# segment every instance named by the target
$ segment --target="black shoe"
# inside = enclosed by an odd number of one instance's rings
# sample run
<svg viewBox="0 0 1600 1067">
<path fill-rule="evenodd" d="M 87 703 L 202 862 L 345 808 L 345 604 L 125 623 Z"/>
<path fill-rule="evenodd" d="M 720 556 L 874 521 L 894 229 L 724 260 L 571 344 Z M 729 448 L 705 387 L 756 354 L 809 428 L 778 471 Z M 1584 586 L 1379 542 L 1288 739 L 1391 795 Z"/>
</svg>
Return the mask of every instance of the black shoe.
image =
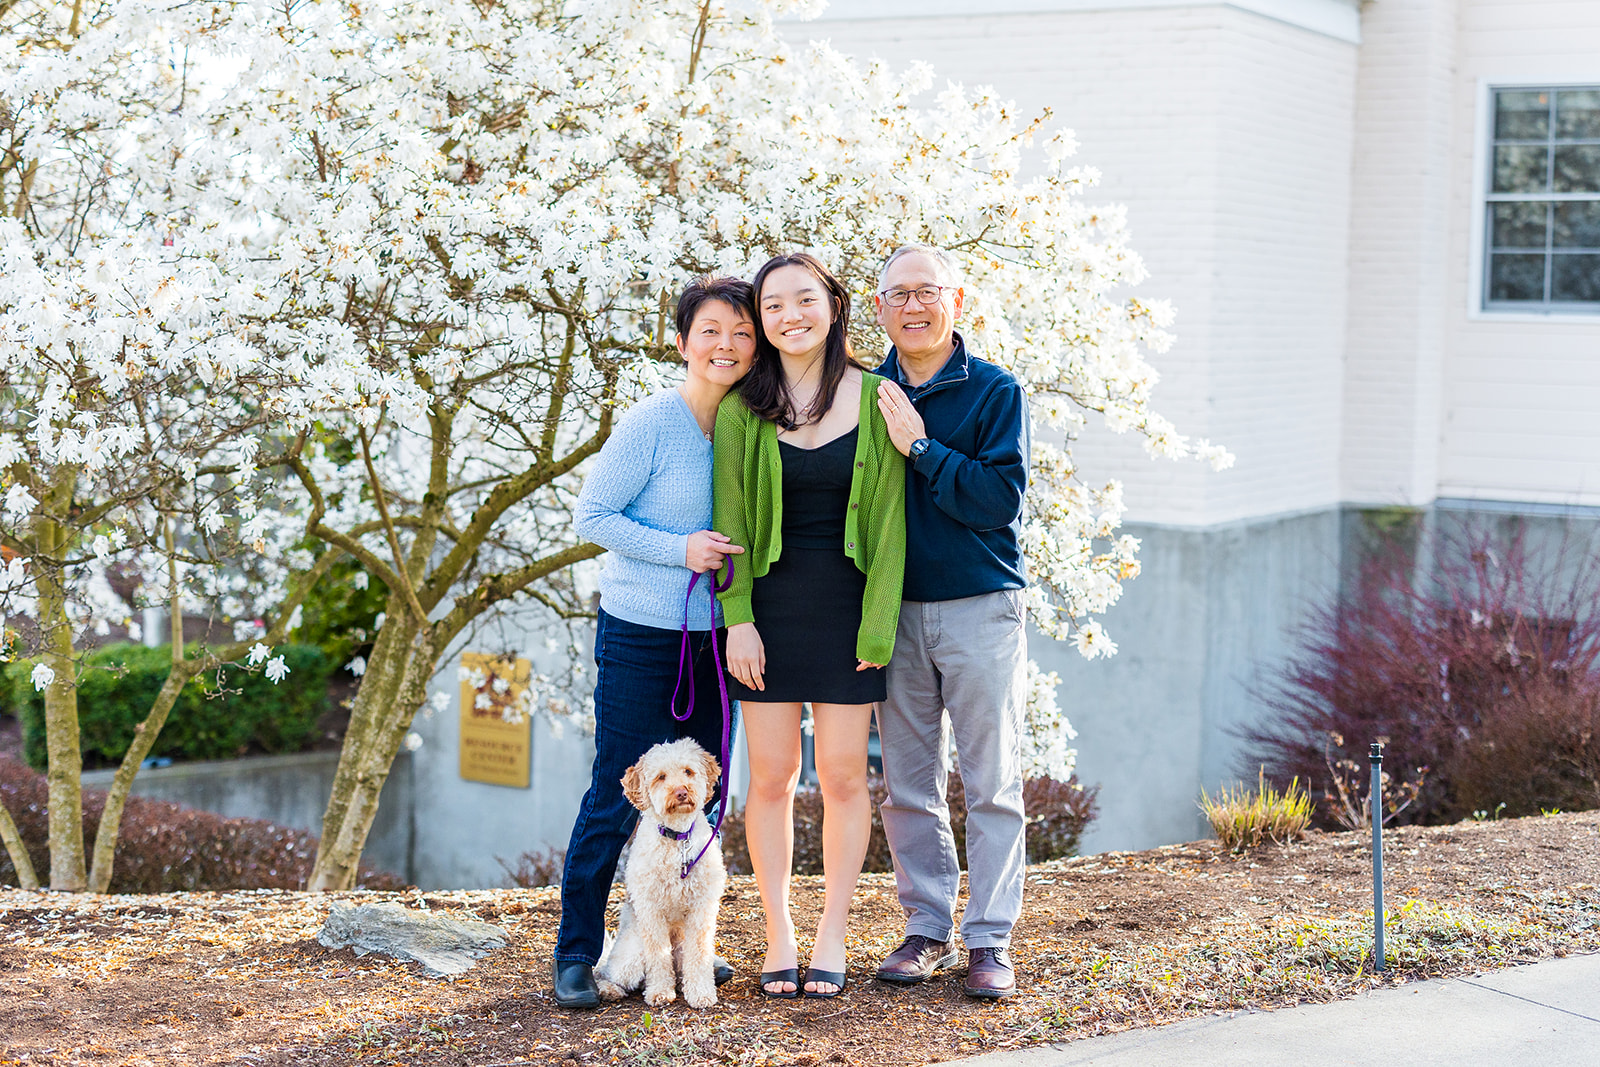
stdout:
<svg viewBox="0 0 1600 1067">
<path fill-rule="evenodd" d="M 831 991 L 815 991 L 807 990 L 803 991 L 803 997 L 811 999 L 830 999 L 844 992 L 847 982 L 847 977 L 845 971 L 835 972 L 824 971 L 813 968 L 807 968 L 805 979 L 807 984 L 827 984 L 836 987 Z"/>
<path fill-rule="evenodd" d="M 759 973 L 758 988 L 761 995 L 774 999 L 796 999 L 802 996 L 802 979 L 800 971 L 797 967 Z M 766 987 L 770 984 L 781 984 L 783 983 L 793 984 L 795 989 L 788 991 L 769 991 Z"/>
<path fill-rule="evenodd" d="M 580 961 L 556 961 L 554 965 L 554 998 L 559 1007 L 570 1009 L 590 1009 L 600 1006 L 600 998 L 593 972 L 593 965 Z"/>
<path fill-rule="evenodd" d="M 713 964 L 714 982 L 718 987 L 735 977 L 736 972 L 722 956 L 713 956 Z"/>
</svg>

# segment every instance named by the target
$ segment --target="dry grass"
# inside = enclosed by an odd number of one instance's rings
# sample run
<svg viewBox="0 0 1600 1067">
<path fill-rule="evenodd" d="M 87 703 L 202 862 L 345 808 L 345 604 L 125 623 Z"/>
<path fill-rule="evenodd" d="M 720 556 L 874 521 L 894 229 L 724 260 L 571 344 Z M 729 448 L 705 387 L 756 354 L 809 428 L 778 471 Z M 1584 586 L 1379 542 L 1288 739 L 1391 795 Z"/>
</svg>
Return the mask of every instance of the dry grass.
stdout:
<svg viewBox="0 0 1600 1067">
<path fill-rule="evenodd" d="M 1240 851 L 1270 842 L 1280 844 L 1302 838 L 1310 825 L 1314 811 L 1309 795 L 1296 778 L 1281 792 L 1269 783 L 1262 768 L 1255 791 L 1251 792 L 1241 782 L 1232 788 L 1224 786 L 1215 800 L 1202 790 L 1200 805 L 1219 841 L 1232 851 Z"/>
</svg>

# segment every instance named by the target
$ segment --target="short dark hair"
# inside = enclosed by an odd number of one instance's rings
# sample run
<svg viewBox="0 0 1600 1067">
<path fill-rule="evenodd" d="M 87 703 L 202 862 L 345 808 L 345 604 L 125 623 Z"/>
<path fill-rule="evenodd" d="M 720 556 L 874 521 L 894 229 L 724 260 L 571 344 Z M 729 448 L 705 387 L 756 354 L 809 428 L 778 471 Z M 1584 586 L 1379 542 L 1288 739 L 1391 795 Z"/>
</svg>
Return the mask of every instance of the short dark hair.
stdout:
<svg viewBox="0 0 1600 1067">
<path fill-rule="evenodd" d="M 757 321 L 755 360 L 740 387 L 741 396 L 754 414 L 787 430 L 822 418 L 830 408 L 848 365 L 864 369 L 855 358 L 848 337 L 851 298 L 848 289 L 814 256 L 803 251 L 774 256 L 756 272 L 753 288 L 759 307 L 760 289 L 769 274 L 784 266 L 801 266 L 816 276 L 828 295 L 834 319 L 826 339 L 819 390 L 805 412 L 794 411 L 784 375 L 780 354 Z"/>
<path fill-rule="evenodd" d="M 678 299 L 675 314 L 675 328 L 680 335 L 687 335 L 700 308 L 708 301 L 718 301 L 737 311 L 745 312 L 754 326 L 759 323 L 755 301 L 755 290 L 752 284 L 741 279 L 726 276 L 704 275 L 690 282 Z"/>
</svg>

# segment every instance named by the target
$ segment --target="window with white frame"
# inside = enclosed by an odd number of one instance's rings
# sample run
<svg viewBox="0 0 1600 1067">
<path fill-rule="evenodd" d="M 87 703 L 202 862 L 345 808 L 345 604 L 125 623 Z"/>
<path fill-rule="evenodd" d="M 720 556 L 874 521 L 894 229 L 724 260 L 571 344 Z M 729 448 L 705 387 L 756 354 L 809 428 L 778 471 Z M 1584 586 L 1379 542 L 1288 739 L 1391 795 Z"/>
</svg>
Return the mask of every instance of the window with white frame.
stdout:
<svg viewBox="0 0 1600 1067">
<path fill-rule="evenodd" d="M 1489 311 L 1600 312 L 1600 86 L 1536 88 L 1496 88 L 1491 90 L 1493 114 L 1487 188 L 1483 307 Z"/>
</svg>

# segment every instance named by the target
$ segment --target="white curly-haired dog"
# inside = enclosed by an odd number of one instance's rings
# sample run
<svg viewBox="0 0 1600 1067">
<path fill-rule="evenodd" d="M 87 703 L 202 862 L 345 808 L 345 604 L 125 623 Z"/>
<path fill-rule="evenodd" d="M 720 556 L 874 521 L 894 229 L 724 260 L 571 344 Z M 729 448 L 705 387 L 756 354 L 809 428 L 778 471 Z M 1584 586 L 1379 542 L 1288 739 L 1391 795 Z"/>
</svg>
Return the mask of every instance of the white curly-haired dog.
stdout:
<svg viewBox="0 0 1600 1067">
<path fill-rule="evenodd" d="M 672 1002 L 675 995 L 675 962 L 682 976 L 684 1002 L 695 1008 L 711 1007 L 717 1000 L 713 969 L 716 915 L 727 878 L 719 842 L 707 843 L 713 833 L 703 809 L 721 773 L 716 759 L 691 738 L 653 745 L 621 778 L 625 795 L 642 813 L 625 866 L 626 893 L 616 938 L 595 970 L 600 996 L 616 1001 L 642 985 L 646 1002 L 654 1007 Z"/>
</svg>

